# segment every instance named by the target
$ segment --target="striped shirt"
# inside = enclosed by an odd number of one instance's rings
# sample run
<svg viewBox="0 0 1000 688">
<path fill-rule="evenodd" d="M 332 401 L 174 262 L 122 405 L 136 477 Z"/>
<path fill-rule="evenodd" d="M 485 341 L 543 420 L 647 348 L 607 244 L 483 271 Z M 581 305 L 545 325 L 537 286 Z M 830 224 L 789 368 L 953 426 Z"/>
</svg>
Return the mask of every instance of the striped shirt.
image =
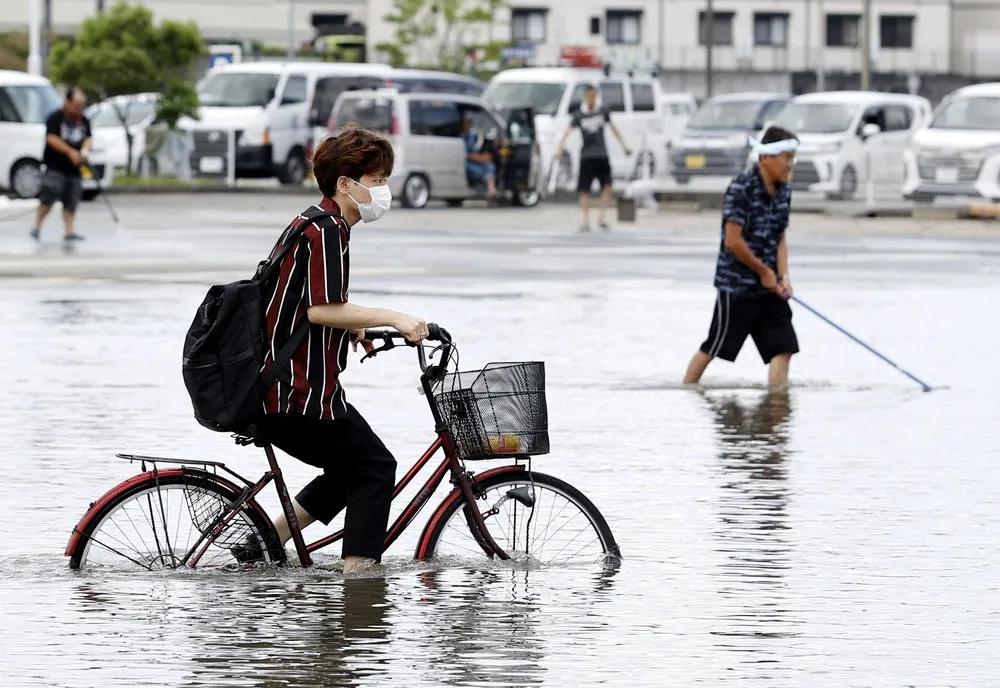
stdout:
<svg viewBox="0 0 1000 688">
<path fill-rule="evenodd" d="M 721 245 L 717 263 L 714 285 L 721 291 L 742 295 L 762 295 L 769 292 L 760 284 L 760 277 L 748 266 L 743 263 L 725 246 L 725 226 L 727 222 L 734 222 L 742 227 L 742 237 L 757 258 L 773 270 L 777 271 L 777 254 L 781 239 L 788 226 L 791 201 L 791 190 L 788 184 L 778 185 L 772 197 L 756 165 L 742 172 L 733 179 L 726 191 L 723 204 Z"/>
<path fill-rule="evenodd" d="M 272 259 L 294 229 L 307 225 L 297 247 L 286 255 L 281 264 L 275 290 L 267 307 L 266 322 L 270 348 L 264 370 L 269 370 L 275 354 L 280 351 L 311 306 L 347 302 L 350 264 L 349 255 L 350 228 L 342 218 L 324 217 L 314 222 L 309 219 L 324 211 L 340 212 L 333 199 L 324 197 L 318 205 L 312 206 L 292 220 L 270 253 Z M 346 369 L 350 338 L 350 332 L 314 324 L 310 326 L 307 335 L 292 357 L 290 365 L 278 375 L 277 382 L 264 401 L 265 413 L 298 415 L 327 420 L 343 418 L 347 415 L 346 397 L 338 376 Z"/>
</svg>

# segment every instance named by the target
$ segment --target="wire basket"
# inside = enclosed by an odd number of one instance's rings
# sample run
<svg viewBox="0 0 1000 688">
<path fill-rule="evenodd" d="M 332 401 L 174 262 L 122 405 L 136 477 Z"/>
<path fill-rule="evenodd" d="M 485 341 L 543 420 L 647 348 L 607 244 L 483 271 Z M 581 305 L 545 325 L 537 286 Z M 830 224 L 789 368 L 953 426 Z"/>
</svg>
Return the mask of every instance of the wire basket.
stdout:
<svg viewBox="0 0 1000 688">
<path fill-rule="evenodd" d="M 185 495 L 192 522 L 199 532 L 207 537 L 213 533 L 220 523 L 224 514 L 228 517 L 231 505 L 226 502 L 216 493 L 190 483 L 186 486 Z M 243 544 L 257 532 L 240 513 L 230 519 L 214 542 L 217 547 L 228 548 Z"/>
<path fill-rule="evenodd" d="M 452 373 L 446 376 L 435 394 L 435 402 L 443 421 L 448 428 L 460 458 L 471 460 L 545 454 L 549 452 L 549 442 L 544 363 L 540 362 L 521 363 L 491 363 L 480 371 Z"/>
</svg>

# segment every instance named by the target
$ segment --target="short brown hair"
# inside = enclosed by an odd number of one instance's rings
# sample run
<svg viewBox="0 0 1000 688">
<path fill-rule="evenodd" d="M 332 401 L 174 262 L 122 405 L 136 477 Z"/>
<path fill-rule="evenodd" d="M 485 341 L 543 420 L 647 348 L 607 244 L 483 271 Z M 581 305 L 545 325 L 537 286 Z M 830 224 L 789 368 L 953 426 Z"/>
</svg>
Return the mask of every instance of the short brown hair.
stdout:
<svg viewBox="0 0 1000 688">
<path fill-rule="evenodd" d="M 341 134 L 325 138 L 317 147 L 312 157 L 313 172 L 322 193 L 326 196 L 333 196 L 336 192 L 337 179 L 344 176 L 357 181 L 366 174 L 378 175 L 387 177 L 391 175 L 394 165 L 394 153 L 390 142 L 382 136 L 356 125 L 349 125 Z"/>
</svg>

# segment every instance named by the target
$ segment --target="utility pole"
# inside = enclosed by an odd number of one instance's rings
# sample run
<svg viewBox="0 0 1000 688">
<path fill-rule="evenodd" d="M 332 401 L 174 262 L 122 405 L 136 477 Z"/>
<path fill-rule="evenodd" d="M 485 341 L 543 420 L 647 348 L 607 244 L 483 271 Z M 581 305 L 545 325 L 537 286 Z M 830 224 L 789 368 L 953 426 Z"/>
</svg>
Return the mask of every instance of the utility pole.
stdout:
<svg viewBox="0 0 1000 688">
<path fill-rule="evenodd" d="M 289 60 L 294 59 L 296 54 L 295 33 L 295 4 L 294 0 L 288 0 L 288 19 L 287 56 Z"/>
<path fill-rule="evenodd" d="M 97 12 L 98 14 L 103 13 L 103 12 L 105 8 L 105 0 L 97 0 Z"/>
<path fill-rule="evenodd" d="M 705 76 L 706 80 L 705 86 L 706 92 L 706 98 L 712 97 L 713 91 L 713 60 L 714 26 L 713 0 L 707 0 L 707 6 L 705 27 L 706 57 L 706 72 Z"/>
<path fill-rule="evenodd" d="M 861 83 L 860 87 L 862 91 L 867 91 L 871 89 L 871 38 L 872 34 L 871 25 L 871 0 L 864 0 L 863 7 L 861 46 L 861 55 L 862 59 L 861 74 Z"/>
<path fill-rule="evenodd" d="M 33 75 L 42 75 L 42 61 L 40 53 L 41 17 L 41 0 L 29 0 L 29 53 L 27 61 L 27 72 Z"/>
<path fill-rule="evenodd" d="M 51 5 L 52 0 L 44 0 L 43 6 L 42 27 L 42 31 L 40 43 L 40 55 L 43 72 L 47 63 L 50 50 L 49 39 L 51 35 L 52 18 Z"/>
<path fill-rule="evenodd" d="M 658 58 L 660 70 L 664 69 L 666 64 L 665 57 L 665 0 L 659 0 L 658 9 Z"/>
</svg>

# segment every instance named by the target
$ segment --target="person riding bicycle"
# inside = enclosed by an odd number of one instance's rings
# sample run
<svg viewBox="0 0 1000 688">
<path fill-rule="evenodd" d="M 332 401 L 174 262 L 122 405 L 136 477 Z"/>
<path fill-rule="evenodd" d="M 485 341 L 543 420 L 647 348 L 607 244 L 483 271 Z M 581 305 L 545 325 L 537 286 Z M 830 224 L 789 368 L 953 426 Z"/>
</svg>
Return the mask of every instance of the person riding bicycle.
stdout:
<svg viewBox="0 0 1000 688">
<path fill-rule="evenodd" d="M 400 312 L 357 305 L 349 301 L 350 243 L 352 228 L 360 221 L 371 223 L 383 218 L 390 208 L 392 196 L 386 182 L 394 167 L 394 152 L 388 140 L 360 127 L 350 127 L 341 134 L 321 141 L 313 156 L 314 177 L 324 198 L 294 218 L 270 253 L 273 258 L 293 229 L 308 224 L 300 245 L 283 259 L 276 288 L 267 310 L 267 334 L 270 346 L 266 370 L 303 317 L 311 323 L 308 333 L 265 400 L 265 414 L 259 425 L 262 438 L 300 461 L 324 470 L 292 500 L 300 527 L 317 520 L 327 524 L 346 507 L 345 531 L 342 554 L 345 573 L 357 571 L 381 561 L 395 479 L 396 460 L 358 411 L 348 401 L 339 377 L 347 365 L 349 344 L 371 350 L 372 343 L 362 339 L 366 328 L 391 326 L 415 344 L 429 335 L 425 320 Z M 260 558 L 259 545 L 233 549 L 238 560 L 249 563 Z M 292 537 L 284 514 L 273 522 L 283 545 Z M 314 216 L 333 211 L 337 216 Z"/>
</svg>

